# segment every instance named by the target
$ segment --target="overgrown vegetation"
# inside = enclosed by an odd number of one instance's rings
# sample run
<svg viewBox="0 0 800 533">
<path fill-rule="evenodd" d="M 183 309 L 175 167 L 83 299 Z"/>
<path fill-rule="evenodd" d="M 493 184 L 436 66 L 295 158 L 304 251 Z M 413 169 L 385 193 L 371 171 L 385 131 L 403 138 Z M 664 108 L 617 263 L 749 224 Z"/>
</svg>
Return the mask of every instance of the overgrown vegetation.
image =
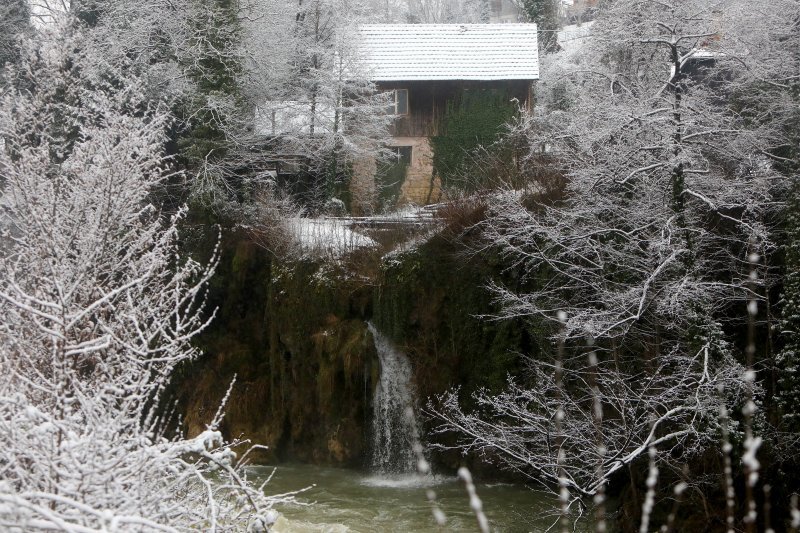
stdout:
<svg viewBox="0 0 800 533">
<path fill-rule="evenodd" d="M 503 133 L 507 131 L 507 127 L 519 113 L 519 103 L 511 99 L 506 90 L 473 88 L 464 90 L 455 98 L 448 102 L 439 127 L 440 131 L 438 135 L 431 138 L 434 174 L 440 177 L 443 188 L 470 192 L 494 185 L 496 176 L 473 173 L 482 167 L 474 162 L 485 157 L 484 151 L 501 160 L 509 160 L 515 155 L 508 145 L 500 142 Z"/>
</svg>

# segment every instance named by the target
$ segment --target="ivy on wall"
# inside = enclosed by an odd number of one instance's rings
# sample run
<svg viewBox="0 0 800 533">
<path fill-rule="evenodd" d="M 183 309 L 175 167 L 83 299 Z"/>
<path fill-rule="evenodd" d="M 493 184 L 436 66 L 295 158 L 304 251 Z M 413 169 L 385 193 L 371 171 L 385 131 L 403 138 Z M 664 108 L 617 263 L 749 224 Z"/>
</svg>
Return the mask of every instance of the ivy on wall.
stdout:
<svg viewBox="0 0 800 533">
<path fill-rule="evenodd" d="M 472 175 L 471 169 L 475 167 L 473 159 L 477 150 L 481 147 L 487 148 L 496 143 L 504 129 L 504 125 L 515 117 L 518 112 L 517 104 L 506 90 L 496 89 L 474 89 L 465 89 L 455 98 L 447 102 L 444 114 L 439 128 L 440 134 L 431 138 L 434 173 L 439 176 L 444 188 L 470 190 L 480 188 L 486 178 Z"/>
</svg>

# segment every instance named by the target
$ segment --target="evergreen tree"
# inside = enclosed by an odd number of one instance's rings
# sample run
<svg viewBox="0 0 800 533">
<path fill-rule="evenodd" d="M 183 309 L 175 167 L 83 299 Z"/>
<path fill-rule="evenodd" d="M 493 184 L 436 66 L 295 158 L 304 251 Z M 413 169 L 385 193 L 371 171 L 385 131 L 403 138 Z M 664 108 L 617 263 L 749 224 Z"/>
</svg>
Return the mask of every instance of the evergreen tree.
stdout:
<svg viewBox="0 0 800 533">
<path fill-rule="evenodd" d="M 188 77 L 195 85 L 193 93 L 181 103 L 179 114 L 182 118 L 184 127 L 178 142 L 180 153 L 192 170 L 200 170 L 208 163 L 224 161 L 227 150 L 227 132 L 231 126 L 231 116 L 235 113 L 239 99 L 238 76 L 240 72 L 239 58 L 236 51 L 239 41 L 239 29 L 233 0 L 197 0 L 199 8 L 190 23 L 194 28 L 192 43 L 199 52 L 188 65 Z"/>
<path fill-rule="evenodd" d="M 241 67 L 238 51 L 240 42 L 240 28 L 233 0 L 196 0 L 197 7 L 188 23 L 193 29 L 190 43 L 195 49 L 195 56 L 186 58 L 190 62 L 186 66 L 189 79 L 193 86 L 191 92 L 181 100 L 176 111 L 180 121 L 177 142 L 178 153 L 190 173 L 194 175 L 194 182 L 189 191 L 202 203 L 207 204 L 219 201 L 218 193 L 224 190 L 223 198 L 227 198 L 229 192 L 237 192 L 234 184 L 235 172 L 229 163 L 228 154 L 237 124 L 236 117 L 242 106 L 239 82 Z"/>
<path fill-rule="evenodd" d="M 26 0 L 6 0 L 0 7 L 0 69 L 8 62 L 14 62 L 18 60 L 19 54 L 19 39 L 21 35 L 28 32 L 30 28 L 30 9 Z"/>
<path fill-rule="evenodd" d="M 559 28 L 559 6 L 560 0 L 522 0 L 522 7 L 528 19 L 537 24 L 539 41 L 539 47 L 542 52 L 553 52 L 558 50 L 557 31 Z"/>
</svg>

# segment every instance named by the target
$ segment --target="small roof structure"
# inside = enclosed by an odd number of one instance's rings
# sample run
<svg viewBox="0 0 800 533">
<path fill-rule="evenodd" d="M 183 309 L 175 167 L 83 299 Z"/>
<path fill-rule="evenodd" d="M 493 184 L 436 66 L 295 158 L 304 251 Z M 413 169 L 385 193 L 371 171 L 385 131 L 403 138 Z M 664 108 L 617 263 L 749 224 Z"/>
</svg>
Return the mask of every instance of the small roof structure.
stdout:
<svg viewBox="0 0 800 533">
<path fill-rule="evenodd" d="M 531 23 L 500 23 L 496 24 L 373 24 L 360 26 L 360 59 L 373 81 L 452 80 L 534 80 L 539 78 L 537 26 Z"/>
</svg>

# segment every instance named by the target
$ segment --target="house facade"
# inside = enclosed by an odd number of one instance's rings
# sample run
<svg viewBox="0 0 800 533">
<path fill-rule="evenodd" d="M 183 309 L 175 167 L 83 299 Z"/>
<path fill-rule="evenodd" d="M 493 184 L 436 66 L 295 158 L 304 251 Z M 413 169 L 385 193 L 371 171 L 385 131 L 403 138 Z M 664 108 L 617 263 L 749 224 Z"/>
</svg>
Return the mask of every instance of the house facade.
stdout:
<svg viewBox="0 0 800 533">
<path fill-rule="evenodd" d="M 397 201 L 424 204 L 436 201 L 440 195 L 441 181 L 434 171 L 434 153 L 431 140 L 441 134 L 442 122 L 448 109 L 468 92 L 491 91 L 502 95 L 523 110 L 529 110 L 532 103 L 532 85 L 539 78 L 537 33 L 536 24 L 497 23 L 493 24 L 393 24 L 365 25 L 360 28 L 360 62 L 379 90 L 390 93 L 389 113 L 395 115 L 391 130 L 391 146 L 404 167 L 402 174 L 394 173 L 395 182 L 388 185 L 396 188 Z M 366 194 L 379 170 L 373 162 L 363 162 L 354 169 L 353 184 L 356 190 Z"/>
</svg>

